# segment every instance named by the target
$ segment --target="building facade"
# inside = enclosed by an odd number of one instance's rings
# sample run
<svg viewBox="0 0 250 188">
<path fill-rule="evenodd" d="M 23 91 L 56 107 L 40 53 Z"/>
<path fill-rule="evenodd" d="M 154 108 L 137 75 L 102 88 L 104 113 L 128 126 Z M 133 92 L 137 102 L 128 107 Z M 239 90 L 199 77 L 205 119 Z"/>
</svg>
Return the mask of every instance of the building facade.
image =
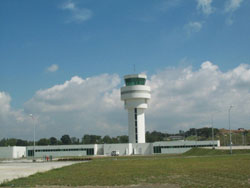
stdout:
<svg viewBox="0 0 250 188">
<path fill-rule="evenodd" d="M 43 146 L 35 146 L 35 158 L 42 158 L 45 156 L 60 157 L 83 156 L 111 156 L 112 151 L 118 151 L 120 156 L 139 155 L 165 154 L 174 154 L 183 153 L 195 147 L 220 147 L 220 140 L 216 141 L 169 141 L 165 142 L 143 143 L 134 143 L 112 144 L 101 144 L 79 145 L 65 145 Z M 28 146 L 26 149 L 26 153 L 27 157 L 33 157 L 34 152 L 33 150 L 33 146 Z"/>
</svg>

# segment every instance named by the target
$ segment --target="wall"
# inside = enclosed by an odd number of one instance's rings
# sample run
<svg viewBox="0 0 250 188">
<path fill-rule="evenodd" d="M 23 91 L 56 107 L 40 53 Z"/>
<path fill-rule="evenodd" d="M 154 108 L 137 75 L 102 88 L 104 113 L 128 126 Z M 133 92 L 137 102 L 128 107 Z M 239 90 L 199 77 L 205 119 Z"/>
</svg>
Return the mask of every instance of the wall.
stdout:
<svg viewBox="0 0 250 188">
<path fill-rule="evenodd" d="M 8 159 L 9 158 L 13 158 L 13 147 L 0 147 L 0 158 L 3 159 L 7 158 Z"/>
<path fill-rule="evenodd" d="M 13 149 L 13 158 L 19 158 L 26 157 L 26 147 L 16 146 L 14 146 Z"/>
<path fill-rule="evenodd" d="M 0 158 L 4 159 L 8 159 L 19 158 L 26 157 L 26 147 L 18 146 L 11 146 L 9 147 L 0 147 Z"/>
<path fill-rule="evenodd" d="M 112 151 L 119 151 L 119 155 L 131 155 L 132 153 L 132 144 L 130 143 L 126 144 L 104 144 L 104 155 L 110 156 Z"/>
<path fill-rule="evenodd" d="M 132 151 L 132 153 L 136 155 L 138 154 L 141 155 L 148 155 L 152 154 L 152 143 L 140 143 L 138 144 L 132 144 L 133 153 Z"/>
</svg>

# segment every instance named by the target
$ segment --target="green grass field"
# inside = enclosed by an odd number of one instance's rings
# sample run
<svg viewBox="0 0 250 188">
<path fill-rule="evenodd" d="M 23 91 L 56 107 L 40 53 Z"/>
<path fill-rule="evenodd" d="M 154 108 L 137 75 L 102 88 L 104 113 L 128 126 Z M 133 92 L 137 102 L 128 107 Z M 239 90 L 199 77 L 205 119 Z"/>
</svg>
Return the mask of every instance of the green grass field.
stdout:
<svg viewBox="0 0 250 188">
<path fill-rule="evenodd" d="M 143 184 L 174 184 L 183 187 L 250 187 L 250 151 L 243 150 L 235 152 L 233 152 L 238 154 L 229 155 L 223 151 L 209 149 L 193 149 L 182 155 L 160 155 L 152 156 L 130 157 L 114 157 L 95 159 L 86 163 L 79 163 L 74 165 L 52 170 L 44 173 L 37 173 L 26 178 L 22 178 L 5 183 L 0 186 L 12 186 L 31 187 L 44 185 L 49 186 L 57 185 L 58 186 L 71 186 L 98 185 L 102 186 Z"/>
</svg>

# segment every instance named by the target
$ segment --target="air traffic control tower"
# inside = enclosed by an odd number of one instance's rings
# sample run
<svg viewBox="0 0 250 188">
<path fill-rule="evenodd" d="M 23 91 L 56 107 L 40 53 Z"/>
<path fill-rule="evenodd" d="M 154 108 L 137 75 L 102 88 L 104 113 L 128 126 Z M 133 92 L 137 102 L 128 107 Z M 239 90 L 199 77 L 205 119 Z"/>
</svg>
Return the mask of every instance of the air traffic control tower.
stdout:
<svg viewBox="0 0 250 188">
<path fill-rule="evenodd" d="M 129 110 L 128 111 L 128 127 L 129 143 L 145 143 L 145 117 L 144 112 L 146 108 L 147 110 L 148 105 L 148 101 L 151 97 L 150 92 L 150 87 L 145 85 L 147 76 L 143 74 L 132 74 L 130 75 L 125 75 L 124 78 L 125 82 L 125 86 L 121 88 L 121 98 L 124 102 L 125 109 Z"/>
</svg>

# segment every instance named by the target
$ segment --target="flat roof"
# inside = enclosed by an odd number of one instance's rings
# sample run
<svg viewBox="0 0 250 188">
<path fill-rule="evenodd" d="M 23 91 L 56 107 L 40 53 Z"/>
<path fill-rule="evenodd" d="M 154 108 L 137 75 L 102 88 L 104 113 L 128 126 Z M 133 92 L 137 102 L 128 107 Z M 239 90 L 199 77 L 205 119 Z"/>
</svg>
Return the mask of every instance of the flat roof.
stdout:
<svg viewBox="0 0 250 188">
<path fill-rule="evenodd" d="M 130 75 L 126 75 L 125 74 L 124 79 L 133 78 L 145 78 L 146 80 L 147 76 L 144 74 L 128 74 Z"/>
</svg>

